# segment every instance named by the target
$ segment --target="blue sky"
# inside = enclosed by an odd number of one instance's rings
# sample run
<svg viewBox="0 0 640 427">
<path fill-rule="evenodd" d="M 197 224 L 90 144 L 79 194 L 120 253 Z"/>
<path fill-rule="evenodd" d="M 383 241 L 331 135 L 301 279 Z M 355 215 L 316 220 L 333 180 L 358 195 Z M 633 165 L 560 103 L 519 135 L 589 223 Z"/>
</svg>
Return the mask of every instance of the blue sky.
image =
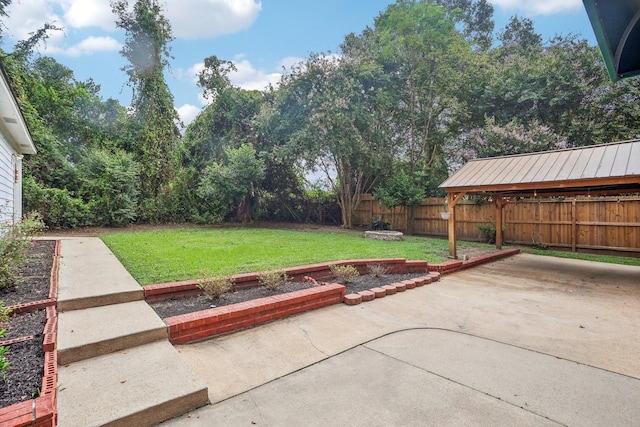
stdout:
<svg viewBox="0 0 640 427">
<path fill-rule="evenodd" d="M 359 33 L 395 0 L 160 0 L 165 8 L 165 15 L 171 22 L 176 39 L 171 45 L 173 58 L 167 80 L 175 99 L 175 106 L 186 124 L 206 105 L 195 82 L 195 76 L 204 58 L 214 54 L 223 59 L 234 61 L 239 71 L 232 76 L 232 83 L 247 89 L 262 89 L 269 83 L 277 83 L 283 68 L 305 58 L 312 52 L 338 51 L 339 45 L 348 33 Z M 91 78 L 102 87 L 101 96 L 117 98 L 124 105 L 130 105 L 131 91 L 126 85 L 126 77 L 120 69 L 125 63 L 118 53 L 125 35 L 114 27 L 115 18 L 111 13 L 108 0 L 14 0 L 5 23 L 3 47 L 10 51 L 15 41 L 26 37 L 45 22 L 53 22 L 65 30 L 54 34 L 41 50 L 73 70 L 78 81 Z M 502 29 L 512 15 L 530 18 L 545 40 L 557 34 L 579 34 L 595 46 L 596 42 L 581 0 L 488 0 L 494 5 L 496 30 Z"/>
</svg>

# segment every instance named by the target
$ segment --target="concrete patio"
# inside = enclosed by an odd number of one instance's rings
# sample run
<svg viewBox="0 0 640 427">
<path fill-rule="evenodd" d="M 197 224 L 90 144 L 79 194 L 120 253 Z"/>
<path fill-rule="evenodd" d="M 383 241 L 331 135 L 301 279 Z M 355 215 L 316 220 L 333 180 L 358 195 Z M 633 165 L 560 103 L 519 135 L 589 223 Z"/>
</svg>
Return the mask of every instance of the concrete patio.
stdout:
<svg viewBox="0 0 640 427">
<path fill-rule="evenodd" d="M 195 372 L 208 385 L 211 405 L 165 423 L 171 426 L 252 425 L 577 425 L 640 425 L 640 417 L 640 309 L 640 268 L 526 255 L 518 256 L 447 276 L 435 284 L 354 307 L 333 306 L 219 338 L 176 348 Z"/>
</svg>

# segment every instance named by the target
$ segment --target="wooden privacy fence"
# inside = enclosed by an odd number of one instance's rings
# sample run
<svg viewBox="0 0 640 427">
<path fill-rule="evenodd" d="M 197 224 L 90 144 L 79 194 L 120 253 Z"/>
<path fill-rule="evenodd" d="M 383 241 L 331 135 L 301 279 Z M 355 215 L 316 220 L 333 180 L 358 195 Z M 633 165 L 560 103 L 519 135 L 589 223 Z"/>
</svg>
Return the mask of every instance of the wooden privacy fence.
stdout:
<svg viewBox="0 0 640 427">
<path fill-rule="evenodd" d="M 506 205 L 503 211 L 504 239 L 507 244 L 544 245 L 555 247 L 569 248 L 574 252 L 579 249 L 610 250 L 633 252 L 640 252 L 640 197 L 585 197 L 558 199 L 537 198 L 514 201 Z M 496 209 L 494 203 L 488 201 L 463 200 L 456 207 L 456 232 L 459 240 L 481 240 L 480 233 L 476 225 L 495 222 Z M 354 217 L 354 224 L 366 227 L 381 219 L 390 223 L 393 229 L 406 232 L 409 218 L 409 209 L 397 208 L 393 212 L 382 206 L 370 195 L 364 195 Z M 441 219 L 440 212 L 444 210 L 444 198 L 428 198 L 420 205 L 414 208 L 414 234 L 447 237 L 447 221 Z"/>
</svg>

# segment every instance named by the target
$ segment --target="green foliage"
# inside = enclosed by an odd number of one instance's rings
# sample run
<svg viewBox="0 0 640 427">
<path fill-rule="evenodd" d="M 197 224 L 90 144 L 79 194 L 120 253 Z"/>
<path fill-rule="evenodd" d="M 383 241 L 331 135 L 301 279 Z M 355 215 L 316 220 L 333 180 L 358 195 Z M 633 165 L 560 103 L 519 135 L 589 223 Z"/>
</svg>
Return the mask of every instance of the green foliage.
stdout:
<svg viewBox="0 0 640 427">
<path fill-rule="evenodd" d="M 10 348 L 9 346 L 0 346 L 0 370 L 2 373 L 2 377 L 4 381 L 6 378 L 6 373 L 10 367 L 11 363 L 7 360 L 5 355 Z M 2 338 L 5 334 L 6 333 L 6 329 L 2 329 L 1 331 L 0 329 L 0 338 Z"/>
<path fill-rule="evenodd" d="M 218 298 L 225 293 L 231 290 L 233 287 L 235 280 L 233 276 L 220 276 L 216 277 L 199 279 L 197 282 L 197 287 L 202 290 L 205 296 L 210 299 L 214 299 Z"/>
<path fill-rule="evenodd" d="M 128 147 L 141 166 L 140 173 L 140 192 L 141 200 L 138 213 L 143 221 L 154 222 L 166 221 L 172 217 L 173 189 L 172 185 L 178 166 L 177 149 L 179 145 L 180 134 L 176 125 L 180 121 L 174 106 L 174 100 L 164 77 L 164 69 L 169 66 L 170 50 L 168 45 L 173 39 L 170 22 L 162 15 L 162 8 L 157 0 L 136 0 L 131 10 L 127 0 L 111 1 L 112 10 L 117 17 L 116 26 L 126 31 L 126 39 L 120 54 L 129 62 L 123 69 L 129 77 L 129 83 L 133 90 L 133 115 L 128 129 L 130 133 Z"/>
<path fill-rule="evenodd" d="M 50 188 L 45 187 L 37 183 L 32 177 L 26 176 L 23 181 L 23 194 L 25 210 L 39 212 L 46 227 L 51 229 L 84 226 L 90 224 L 91 215 L 88 206 L 82 199 L 75 197 L 66 189 Z"/>
<path fill-rule="evenodd" d="M 532 247 L 539 250 L 545 250 L 549 249 L 549 245 L 541 242 L 538 242 L 536 241 L 534 236 L 533 235 L 531 239 L 532 241 Z"/>
<path fill-rule="evenodd" d="M 11 314 L 10 310 L 6 307 L 4 301 L 0 300 L 0 323 L 5 322 L 8 320 L 10 314 Z"/>
<path fill-rule="evenodd" d="M 375 198 L 379 200 L 382 205 L 390 209 L 393 209 L 399 206 L 403 207 L 416 206 L 420 204 L 425 199 L 425 193 L 420 184 L 414 181 L 413 177 L 402 167 L 399 166 L 394 168 L 389 177 L 384 180 L 381 184 L 376 187 L 373 194 Z"/>
<path fill-rule="evenodd" d="M 330 265 L 330 269 L 332 273 L 339 282 L 344 283 L 349 283 L 354 277 L 359 276 L 359 272 L 354 266 L 350 265 Z"/>
<path fill-rule="evenodd" d="M 0 223 L 0 289 L 15 286 L 19 280 L 19 267 L 23 265 L 26 261 L 28 250 L 33 244 L 31 238 L 43 229 L 43 224 L 41 218 L 36 214 L 27 214 L 21 221 L 14 223 L 10 220 Z M 0 310 L 0 322 L 3 314 L 2 310 Z M 0 303 L 0 308 L 4 306 Z"/>
<path fill-rule="evenodd" d="M 495 222 L 491 222 L 487 224 L 476 224 L 476 227 L 480 233 L 480 237 L 487 243 L 492 244 L 496 244 L 496 235 L 497 231 Z M 503 231 L 505 229 L 503 225 Z"/>
<path fill-rule="evenodd" d="M 284 269 L 275 270 L 263 272 L 258 274 L 258 281 L 269 290 L 275 290 L 279 286 L 286 283 L 291 280 Z"/>
<path fill-rule="evenodd" d="M 256 156 L 256 152 L 252 145 L 244 144 L 236 149 L 230 148 L 225 151 L 227 159 L 225 163 L 215 162 L 204 170 L 198 189 L 198 195 L 208 202 L 211 207 L 210 213 L 215 218 L 224 218 L 229 211 L 236 210 L 240 219 L 244 222 L 251 220 L 251 200 L 255 195 L 255 191 L 264 177 L 264 161 Z"/>
<path fill-rule="evenodd" d="M 136 217 L 136 213 L 138 193 L 138 173 L 139 167 L 130 154 L 120 150 L 112 152 L 97 150 L 92 152 L 82 164 L 82 173 L 86 181 L 82 186 L 81 193 L 87 201 L 88 208 L 93 216 L 92 224 L 120 227 L 130 224 Z"/>
</svg>

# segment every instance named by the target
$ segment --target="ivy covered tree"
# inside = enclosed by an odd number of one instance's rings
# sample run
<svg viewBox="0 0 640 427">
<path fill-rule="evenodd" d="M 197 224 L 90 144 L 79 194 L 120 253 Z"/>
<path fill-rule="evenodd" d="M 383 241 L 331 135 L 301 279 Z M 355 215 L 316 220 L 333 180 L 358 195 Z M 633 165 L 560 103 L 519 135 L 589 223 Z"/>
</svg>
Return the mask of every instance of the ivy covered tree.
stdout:
<svg viewBox="0 0 640 427">
<path fill-rule="evenodd" d="M 173 39 L 171 25 L 162 13 L 162 8 L 157 0 L 137 0 L 129 11 L 129 2 L 125 0 L 111 1 L 112 10 L 117 17 L 116 26 L 126 31 L 126 39 L 120 54 L 129 62 L 123 69 L 128 76 L 133 92 L 131 120 L 129 124 L 127 143 L 123 148 L 133 153 L 140 164 L 140 190 L 141 194 L 140 213 L 142 220 L 153 222 L 165 221 L 171 218 L 173 213 L 172 198 L 172 181 L 178 168 L 177 150 L 180 140 L 180 133 L 177 125 L 179 118 L 174 107 L 174 99 L 164 78 L 164 70 L 169 66 L 170 52 L 169 44 Z"/>
<path fill-rule="evenodd" d="M 251 199 L 255 197 L 258 189 L 264 177 L 264 161 L 258 157 L 254 147 L 248 144 L 244 144 L 237 148 L 229 148 L 225 150 L 226 157 L 224 161 L 214 162 L 203 171 L 198 187 L 197 193 L 210 205 L 202 222 L 222 222 L 235 208 L 238 218 L 244 223 L 251 222 Z"/>
</svg>

